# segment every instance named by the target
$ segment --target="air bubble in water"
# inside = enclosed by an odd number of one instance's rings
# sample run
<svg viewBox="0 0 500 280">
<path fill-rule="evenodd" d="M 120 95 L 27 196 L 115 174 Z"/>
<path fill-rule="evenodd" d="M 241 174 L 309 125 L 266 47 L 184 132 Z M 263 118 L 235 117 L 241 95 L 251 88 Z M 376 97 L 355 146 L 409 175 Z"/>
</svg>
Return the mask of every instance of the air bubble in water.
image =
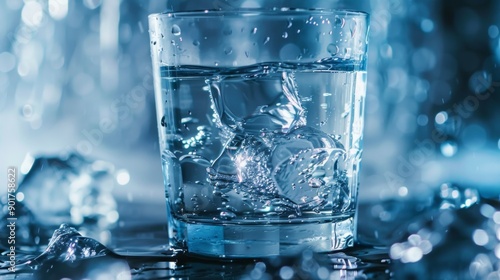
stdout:
<svg viewBox="0 0 500 280">
<path fill-rule="evenodd" d="M 264 45 L 268 43 L 270 41 L 270 37 L 266 37 L 266 38 L 263 43 Z"/>
<path fill-rule="evenodd" d="M 201 43 L 197 40 L 193 41 L 193 43 L 194 46 L 199 46 L 200 44 Z"/>
<path fill-rule="evenodd" d="M 285 31 L 282 35 L 282 38 L 287 38 L 288 37 L 288 33 L 286 32 Z"/>
<path fill-rule="evenodd" d="M 220 218 L 224 220 L 229 220 L 233 219 L 237 217 L 236 214 L 230 211 L 221 211 L 220 214 Z"/>
</svg>

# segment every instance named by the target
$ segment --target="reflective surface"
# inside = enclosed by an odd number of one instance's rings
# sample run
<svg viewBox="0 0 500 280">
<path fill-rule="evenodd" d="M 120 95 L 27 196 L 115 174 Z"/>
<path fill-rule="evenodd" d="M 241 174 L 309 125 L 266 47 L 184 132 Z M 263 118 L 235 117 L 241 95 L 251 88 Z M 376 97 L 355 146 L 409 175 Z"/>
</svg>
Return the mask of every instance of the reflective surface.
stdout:
<svg viewBox="0 0 500 280">
<path fill-rule="evenodd" d="M 94 239 L 83 236 L 74 229 L 65 224 L 55 231 L 47 246 L 25 246 L 18 256 L 17 275 L 23 279 L 43 279 L 48 275 L 61 278 L 96 277 L 113 277 L 111 279 L 146 279 L 167 277 L 174 279 L 194 278 L 200 279 L 321 279 L 400 279 L 496 279 L 498 272 L 496 266 L 500 260 L 497 250 L 500 246 L 500 239 L 497 233 L 500 226 L 500 202 L 479 196 L 476 190 L 449 184 L 444 184 L 436 188 L 433 198 L 417 201 L 387 201 L 376 204 L 360 204 L 359 243 L 352 248 L 337 252 L 318 254 L 306 250 L 294 256 L 251 259 L 225 260 L 199 257 L 175 252 L 164 247 L 166 235 L 164 225 L 154 225 L 124 228 L 112 232 L 112 242 L 106 247 Z M 3 255 L 0 274 L 9 278 L 7 255 Z"/>
<path fill-rule="evenodd" d="M 447 181 L 474 188 L 482 195 L 498 199 L 500 179 L 500 127 L 498 123 L 500 40 L 499 2 L 494 0 L 424 1 L 403 0 L 387 1 L 347 1 L 315 0 L 312 5 L 363 10 L 371 14 L 370 52 L 368 58 L 368 70 L 364 151 L 360 190 L 361 212 L 358 236 L 363 243 L 382 245 L 387 258 L 393 243 L 400 243 L 401 255 L 394 256 L 401 268 L 416 264 L 402 261 L 419 259 L 411 274 L 422 275 L 433 263 L 435 254 L 448 251 L 432 240 L 433 251 L 428 253 L 427 235 L 417 229 L 442 230 L 450 225 L 423 223 L 411 231 L 397 227 L 424 213 L 437 186 Z M 7 0 L 0 3 L 0 67 L 0 182 L 6 182 L 6 168 L 13 165 L 19 169 L 19 183 L 24 176 L 22 164 L 28 152 L 33 157 L 58 157 L 66 151 L 72 151 L 114 164 L 112 193 L 119 216 L 115 228 L 99 232 L 91 236 L 119 254 L 127 252 L 150 255 L 149 250 L 166 252 L 165 204 L 156 131 L 146 15 L 170 9 L 204 8 L 199 1 L 126 1 L 102 0 L 62 1 Z M 490 227 L 495 225 L 495 213 L 484 215 L 474 207 L 472 215 L 483 227 L 473 222 L 474 227 L 460 226 L 464 231 L 464 246 L 469 264 L 463 266 L 469 278 L 494 277 L 496 247 Z M 24 225 L 33 221 L 34 216 L 27 207 L 19 206 L 17 212 L 19 225 L 17 238 L 21 243 L 16 252 L 21 256 L 34 257 L 42 252 L 57 225 L 42 231 Z M 203 1 L 204 5 L 223 7 L 234 5 L 283 7 L 283 1 Z M 149 266 L 161 275 L 173 275 L 170 261 L 151 262 L 141 259 Z M 213 271 L 236 272 L 217 263 Z M 458 222 L 469 214 L 447 215 Z M 99 266 L 90 260 L 81 264 L 80 268 Z M 252 277 L 259 278 L 263 267 L 259 264 Z M 85 238 L 93 231 L 77 227 Z M 6 260 L 7 248 L 2 246 L 2 261 Z M 456 258 L 457 254 L 443 256 L 442 261 Z M 66 193 L 49 197 L 62 201 Z M 202 265 L 200 271 L 209 275 L 211 270 Z M 460 249 L 458 241 L 452 243 L 452 249 Z M 0 187 L 0 196 L 5 197 L 5 187 Z M 286 1 L 299 6 L 304 1 Z M 250 264 L 248 274 L 258 265 Z M 2 274 L 2 278 L 15 277 L 10 274 Z M 29 195 L 24 200 L 39 199 Z M 435 267 L 446 267 L 451 261 Z M 484 248 L 480 255 L 476 248 Z M 240 266 L 236 273 L 244 273 Z"/>
</svg>

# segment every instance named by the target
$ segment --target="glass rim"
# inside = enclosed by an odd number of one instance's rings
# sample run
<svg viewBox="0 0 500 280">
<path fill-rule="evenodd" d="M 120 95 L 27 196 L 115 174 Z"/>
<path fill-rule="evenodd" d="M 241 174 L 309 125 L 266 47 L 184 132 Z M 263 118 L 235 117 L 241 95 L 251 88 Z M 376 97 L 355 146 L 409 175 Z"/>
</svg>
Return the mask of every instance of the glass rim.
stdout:
<svg viewBox="0 0 500 280">
<path fill-rule="evenodd" d="M 280 8 L 278 9 L 274 8 L 270 9 L 260 8 L 234 8 L 236 9 L 222 10 L 212 9 L 184 11 L 169 11 L 158 13 L 154 13 L 147 16 L 150 18 L 156 17 L 167 18 L 201 18 L 224 17 L 240 17 L 269 16 L 277 17 L 288 16 L 300 16 L 323 15 L 333 15 L 357 17 L 366 19 L 370 16 L 367 12 L 347 9 L 333 9 L 313 8 L 309 9 L 299 8 Z"/>
</svg>

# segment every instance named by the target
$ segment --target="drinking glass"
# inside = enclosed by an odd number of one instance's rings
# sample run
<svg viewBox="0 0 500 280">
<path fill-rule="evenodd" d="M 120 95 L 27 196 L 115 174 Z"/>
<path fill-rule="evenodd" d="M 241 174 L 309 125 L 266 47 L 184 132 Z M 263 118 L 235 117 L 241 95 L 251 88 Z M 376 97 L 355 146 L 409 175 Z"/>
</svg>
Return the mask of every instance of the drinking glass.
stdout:
<svg viewBox="0 0 500 280">
<path fill-rule="evenodd" d="M 359 171 L 362 149 L 364 104 L 366 87 L 366 66 L 368 17 L 366 13 L 342 10 L 304 9 L 240 9 L 229 11 L 212 10 L 155 14 L 149 16 L 152 61 L 154 76 L 156 108 L 168 217 L 169 245 L 175 250 L 183 250 L 193 254 L 225 258 L 246 258 L 293 255 L 307 249 L 317 252 L 327 252 L 352 246 L 355 238 L 355 221 Z"/>
</svg>

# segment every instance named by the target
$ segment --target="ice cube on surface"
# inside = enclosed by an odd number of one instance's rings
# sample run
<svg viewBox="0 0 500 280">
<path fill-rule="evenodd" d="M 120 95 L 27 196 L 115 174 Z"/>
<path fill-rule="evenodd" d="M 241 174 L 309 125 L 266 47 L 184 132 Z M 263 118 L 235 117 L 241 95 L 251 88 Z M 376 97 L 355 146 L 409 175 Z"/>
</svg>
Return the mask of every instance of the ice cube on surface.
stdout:
<svg viewBox="0 0 500 280">
<path fill-rule="evenodd" d="M 25 264 L 36 270 L 34 274 L 35 279 L 131 279 L 130 267 L 127 262 L 97 241 L 91 238 L 82 236 L 77 230 L 71 227 L 66 224 L 62 224 L 53 234 L 47 247 L 43 253 Z"/>
<path fill-rule="evenodd" d="M 50 260 L 65 261 L 73 261 L 91 257 L 108 255 L 113 253 L 102 244 L 92 238 L 84 237 L 75 229 L 66 224 L 61 224 L 59 228 L 55 230 L 51 238 L 47 247 L 43 253 L 29 262 L 30 265 L 35 266 L 42 264 L 42 263 Z"/>
<path fill-rule="evenodd" d="M 45 226 L 56 226 L 62 223 L 68 223 L 74 225 L 95 225 L 107 227 L 117 221 L 107 219 L 107 213 L 116 212 L 116 202 L 111 193 L 114 184 L 112 176 L 114 169 L 112 164 L 102 161 L 93 161 L 75 153 L 67 155 L 50 157 L 42 156 L 35 158 L 29 170 L 19 185 L 18 193 L 24 193 L 23 203 L 30 209 L 38 223 Z"/>
</svg>

